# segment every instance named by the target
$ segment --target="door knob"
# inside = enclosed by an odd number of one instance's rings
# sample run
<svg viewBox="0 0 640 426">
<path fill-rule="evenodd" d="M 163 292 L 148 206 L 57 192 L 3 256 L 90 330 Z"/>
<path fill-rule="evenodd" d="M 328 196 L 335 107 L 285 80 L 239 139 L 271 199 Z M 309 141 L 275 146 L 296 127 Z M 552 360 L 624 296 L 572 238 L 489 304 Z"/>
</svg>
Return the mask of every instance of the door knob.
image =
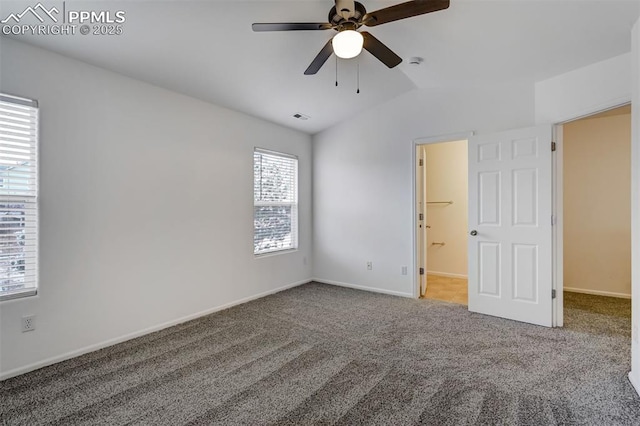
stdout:
<svg viewBox="0 0 640 426">
<path fill-rule="evenodd" d="M 470 233 L 471 236 L 477 236 L 478 233 L 477 230 L 472 230 Z"/>
</svg>

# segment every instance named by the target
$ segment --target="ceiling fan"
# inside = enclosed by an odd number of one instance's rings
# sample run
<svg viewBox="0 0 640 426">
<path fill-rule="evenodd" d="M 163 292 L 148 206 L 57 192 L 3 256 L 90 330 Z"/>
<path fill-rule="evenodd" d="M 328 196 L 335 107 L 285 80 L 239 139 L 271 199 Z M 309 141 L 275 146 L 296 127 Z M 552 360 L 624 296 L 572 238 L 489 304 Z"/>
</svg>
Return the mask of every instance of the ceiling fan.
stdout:
<svg viewBox="0 0 640 426">
<path fill-rule="evenodd" d="M 254 32 L 275 31 L 335 30 L 339 32 L 333 38 L 328 41 L 303 74 L 308 75 L 316 74 L 333 52 L 339 57 L 347 59 L 357 56 L 363 48 L 368 51 L 391 69 L 402 62 L 401 58 L 371 34 L 365 31 L 359 32 L 358 29 L 363 26 L 371 27 L 407 18 L 445 9 L 449 7 L 450 0 L 419 0 L 409 1 L 368 13 L 362 4 L 353 0 L 335 0 L 335 6 L 330 9 L 327 23 L 253 23 L 252 28 Z"/>
</svg>

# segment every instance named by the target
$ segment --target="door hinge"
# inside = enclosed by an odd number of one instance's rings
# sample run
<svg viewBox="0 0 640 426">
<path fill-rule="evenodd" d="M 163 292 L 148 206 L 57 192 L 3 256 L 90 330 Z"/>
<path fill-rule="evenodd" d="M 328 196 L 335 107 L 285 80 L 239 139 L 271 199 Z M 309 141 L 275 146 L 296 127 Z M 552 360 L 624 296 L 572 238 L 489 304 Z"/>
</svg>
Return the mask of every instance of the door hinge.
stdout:
<svg viewBox="0 0 640 426">
<path fill-rule="evenodd" d="M 552 289 L 552 299 L 555 299 L 556 297 L 556 290 L 554 289 Z"/>
<path fill-rule="evenodd" d="M 420 213 L 419 216 L 419 220 L 421 220 L 421 222 L 424 218 L 424 217 L 423 213 Z"/>
<path fill-rule="evenodd" d="M 555 215 L 552 215 L 551 218 L 551 225 L 554 226 L 556 225 L 556 219 Z"/>
<path fill-rule="evenodd" d="M 419 166 L 423 166 L 423 159 L 419 159 Z"/>
<path fill-rule="evenodd" d="M 551 142 L 551 151 L 554 152 L 555 152 L 557 147 L 556 142 Z"/>
<path fill-rule="evenodd" d="M 422 268 L 419 268 L 419 275 L 424 275 L 424 268 L 420 267 Z"/>
</svg>

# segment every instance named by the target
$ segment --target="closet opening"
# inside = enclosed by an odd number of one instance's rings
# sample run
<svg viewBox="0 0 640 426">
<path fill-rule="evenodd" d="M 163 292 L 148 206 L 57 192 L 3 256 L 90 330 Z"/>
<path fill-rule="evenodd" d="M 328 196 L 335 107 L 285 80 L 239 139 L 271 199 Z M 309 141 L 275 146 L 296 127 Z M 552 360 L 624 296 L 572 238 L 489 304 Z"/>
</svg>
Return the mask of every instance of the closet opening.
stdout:
<svg viewBox="0 0 640 426">
<path fill-rule="evenodd" d="M 421 299 L 432 299 L 467 305 L 468 301 L 468 282 L 467 277 L 468 255 L 468 144 L 466 138 L 461 140 L 441 141 L 416 145 L 416 196 L 418 241 L 419 295 Z"/>
</svg>

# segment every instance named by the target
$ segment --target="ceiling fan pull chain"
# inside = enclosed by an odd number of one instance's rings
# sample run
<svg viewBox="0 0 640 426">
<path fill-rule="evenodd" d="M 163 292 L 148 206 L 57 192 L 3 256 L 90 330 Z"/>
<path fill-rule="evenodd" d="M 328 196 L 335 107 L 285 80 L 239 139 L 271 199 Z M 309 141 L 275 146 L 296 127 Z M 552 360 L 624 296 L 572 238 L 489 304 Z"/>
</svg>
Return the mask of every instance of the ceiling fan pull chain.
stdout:
<svg viewBox="0 0 640 426">
<path fill-rule="evenodd" d="M 359 82 L 360 73 L 359 60 L 359 56 L 357 59 L 357 92 L 355 93 L 359 94 L 360 93 Z"/>
<path fill-rule="evenodd" d="M 338 84 L 338 58 L 336 55 L 335 69 L 336 79 L 335 85 L 337 88 Z"/>
</svg>

